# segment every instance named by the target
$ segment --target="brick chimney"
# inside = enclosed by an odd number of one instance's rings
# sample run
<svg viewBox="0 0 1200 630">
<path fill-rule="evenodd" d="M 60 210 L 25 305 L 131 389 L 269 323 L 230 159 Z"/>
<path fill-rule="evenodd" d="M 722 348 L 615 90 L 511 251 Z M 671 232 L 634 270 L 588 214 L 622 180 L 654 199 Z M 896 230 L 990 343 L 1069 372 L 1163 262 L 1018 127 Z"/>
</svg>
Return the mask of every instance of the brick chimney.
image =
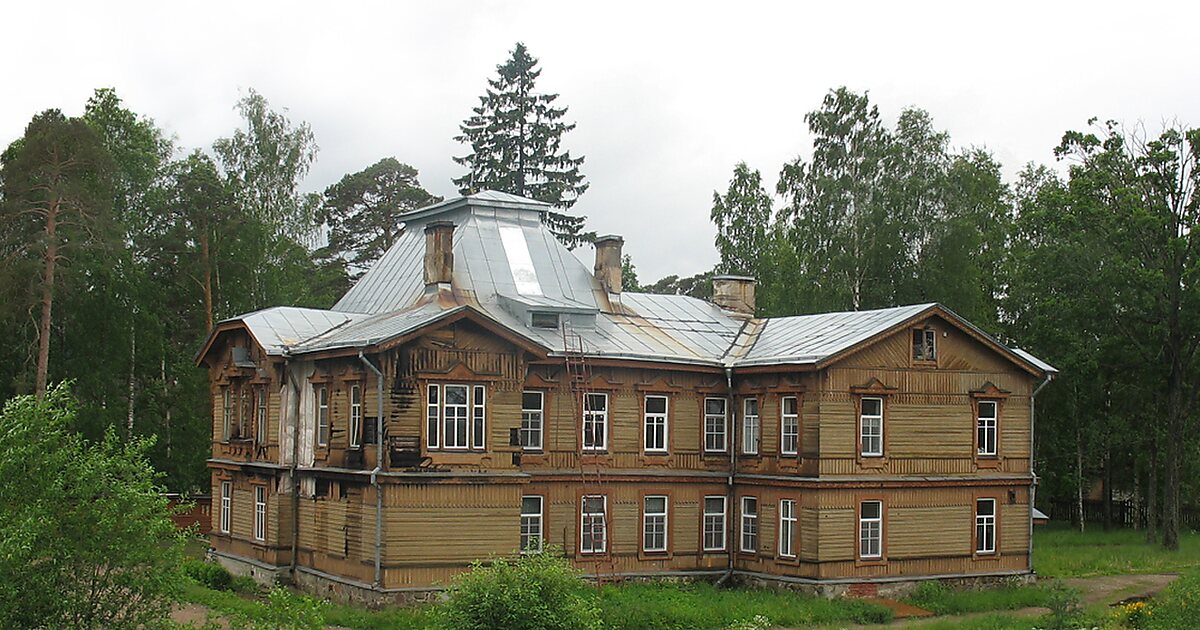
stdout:
<svg viewBox="0 0 1200 630">
<path fill-rule="evenodd" d="M 722 308 L 743 314 L 753 316 L 755 312 L 755 293 L 756 281 L 753 277 L 730 275 L 721 275 L 713 277 L 713 302 Z"/>
<path fill-rule="evenodd" d="M 454 223 L 447 221 L 435 221 L 426 225 L 425 229 L 426 241 L 426 249 L 424 259 L 424 280 L 427 287 L 451 283 L 453 275 L 453 243 Z"/>
<path fill-rule="evenodd" d="M 594 276 L 602 287 L 609 293 L 620 294 L 622 289 L 622 256 L 623 238 L 616 235 L 599 236 L 594 242 L 595 254 Z"/>
</svg>

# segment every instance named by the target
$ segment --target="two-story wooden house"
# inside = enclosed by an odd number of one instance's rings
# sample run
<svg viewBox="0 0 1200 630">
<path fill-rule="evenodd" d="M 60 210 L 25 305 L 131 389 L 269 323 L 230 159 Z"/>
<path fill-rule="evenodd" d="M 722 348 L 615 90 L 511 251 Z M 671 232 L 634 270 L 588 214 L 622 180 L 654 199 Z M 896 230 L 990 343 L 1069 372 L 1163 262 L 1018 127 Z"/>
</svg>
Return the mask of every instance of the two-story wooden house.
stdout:
<svg viewBox="0 0 1200 630">
<path fill-rule="evenodd" d="M 717 277 L 714 304 L 688 297 L 621 292 L 621 238 L 598 238 L 593 271 L 581 264 L 540 222 L 546 204 L 488 191 L 410 213 L 399 241 L 331 310 L 276 307 L 224 321 L 215 328 L 197 358 L 211 372 L 213 415 L 213 547 L 227 566 L 264 578 L 285 575 L 324 594 L 375 600 L 404 599 L 435 590 L 474 561 L 557 546 L 589 573 L 605 578 L 669 576 L 785 582 L 834 593 L 851 586 L 923 579 L 1030 576 L 1033 395 L 1055 374 L 1052 366 L 1002 344 L 938 304 L 781 318 L 755 318 L 753 278 Z"/>
</svg>

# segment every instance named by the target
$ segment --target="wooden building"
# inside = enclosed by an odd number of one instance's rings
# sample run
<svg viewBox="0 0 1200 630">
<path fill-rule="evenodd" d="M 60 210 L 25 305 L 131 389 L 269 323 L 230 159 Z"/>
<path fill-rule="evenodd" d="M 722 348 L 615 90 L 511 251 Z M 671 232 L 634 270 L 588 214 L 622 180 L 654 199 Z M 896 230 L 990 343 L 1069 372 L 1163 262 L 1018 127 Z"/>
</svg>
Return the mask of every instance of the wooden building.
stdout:
<svg viewBox="0 0 1200 630">
<path fill-rule="evenodd" d="M 670 576 L 777 581 L 827 590 L 926 578 L 976 578 L 1031 575 L 1031 443 L 1034 395 L 1056 371 L 1027 353 L 1006 347 L 939 304 L 768 319 L 754 317 L 754 279 L 729 276 L 714 279 L 715 304 L 688 297 L 621 292 L 621 238 L 598 238 L 594 270 L 588 270 L 540 223 L 544 203 L 488 191 L 410 213 L 399 241 L 331 310 L 276 307 L 220 322 L 197 357 L 210 372 L 213 413 L 211 544 L 226 565 L 265 578 L 288 575 L 300 584 L 348 598 L 405 599 L 438 589 L 474 561 L 556 546 L 587 572 L 605 578 Z"/>
</svg>

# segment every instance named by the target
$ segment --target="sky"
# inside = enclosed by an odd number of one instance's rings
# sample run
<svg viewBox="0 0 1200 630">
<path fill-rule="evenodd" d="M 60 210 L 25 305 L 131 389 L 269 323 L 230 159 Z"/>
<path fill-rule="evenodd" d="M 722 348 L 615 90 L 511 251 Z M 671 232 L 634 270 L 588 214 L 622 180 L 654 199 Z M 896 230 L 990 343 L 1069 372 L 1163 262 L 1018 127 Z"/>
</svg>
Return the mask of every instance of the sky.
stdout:
<svg viewBox="0 0 1200 630">
<path fill-rule="evenodd" d="M 515 43 L 522 40 L 541 63 L 540 91 L 557 94 L 577 128 L 565 137 L 564 147 L 587 158 L 582 169 L 592 186 L 574 208 L 588 217 L 588 230 L 622 235 L 642 281 L 703 272 L 717 263 L 709 214 L 714 190 L 724 191 L 737 161 L 761 170 L 771 190 L 783 163 L 812 151 L 804 118 L 833 87 L 867 91 L 889 124 L 907 107 L 923 107 L 959 148 L 982 147 L 992 151 L 1010 178 L 1026 163 L 1054 164 L 1053 148 L 1066 130 L 1083 128 L 1092 116 L 1159 129 L 1165 121 L 1200 125 L 1200 85 L 1194 34 L 1200 10 L 1196 3 L 939 2 L 463 2 L 71 2 L 0 3 L 0 41 L 8 55 L 0 97 L 0 144 L 12 141 L 35 113 L 53 106 L 76 116 L 96 87 L 114 87 L 130 109 L 153 119 L 175 139 L 182 152 L 207 147 L 240 125 L 233 105 L 252 88 L 312 127 L 321 150 L 303 188 L 317 191 L 390 155 L 419 169 L 421 183 L 435 195 L 456 196 L 450 179 L 464 172 L 451 158 L 465 151 L 452 138 Z"/>
</svg>

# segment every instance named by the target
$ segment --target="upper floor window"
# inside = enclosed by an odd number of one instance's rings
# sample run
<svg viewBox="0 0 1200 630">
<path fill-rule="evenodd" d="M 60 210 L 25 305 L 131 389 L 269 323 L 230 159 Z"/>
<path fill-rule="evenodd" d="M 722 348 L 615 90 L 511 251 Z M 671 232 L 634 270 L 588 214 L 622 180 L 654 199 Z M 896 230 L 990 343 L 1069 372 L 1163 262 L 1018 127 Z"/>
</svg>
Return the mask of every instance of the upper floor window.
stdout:
<svg viewBox="0 0 1200 630">
<path fill-rule="evenodd" d="M 861 455 L 866 456 L 883 456 L 883 427 L 884 423 L 883 410 L 883 399 L 876 397 L 864 397 L 860 399 L 861 412 L 860 421 Z"/>
<path fill-rule="evenodd" d="M 320 447 L 328 445 L 330 433 L 329 400 L 328 388 L 320 385 L 317 389 L 317 443 Z"/>
<path fill-rule="evenodd" d="M 444 385 L 430 384 L 427 389 L 426 413 L 427 417 L 427 447 L 452 450 L 484 449 L 485 444 L 486 422 L 486 387 L 482 385 L 448 384 Z"/>
<path fill-rule="evenodd" d="M 668 397 L 660 395 L 646 395 L 645 400 L 644 429 L 644 448 L 646 452 L 667 452 Z"/>
<path fill-rule="evenodd" d="M 543 497 L 536 495 L 522 497 L 520 521 L 520 551 L 524 553 L 539 552 L 543 550 Z"/>
<path fill-rule="evenodd" d="M 267 420 L 268 406 L 267 391 L 265 386 L 259 386 L 256 390 L 256 438 L 259 443 L 266 443 L 268 436 L 268 418 Z"/>
<path fill-rule="evenodd" d="M 669 499 L 665 496 L 646 496 L 643 500 L 643 551 L 650 552 L 667 552 L 667 526 L 668 512 L 667 503 Z"/>
<path fill-rule="evenodd" d="M 936 331 L 932 327 L 912 330 L 912 355 L 914 361 L 936 361 Z"/>
<path fill-rule="evenodd" d="M 866 559 L 877 559 L 882 557 L 883 522 L 882 507 L 882 502 L 877 500 L 861 501 L 859 517 L 859 557 Z"/>
<path fill-rule="evenodd" d="M 976 500 L 975 538 L 975 551 L 979 554 L 990 554 L 996 551 L 996 500 L 991 498 L 981 498 Z"/>
<path fill-rule="evenodd" d="M 222 440 L 227 441 L 231 438 L 232 432 L 233 401 L 231 388 L 227 386 L 222 389 Z"/>
<path fill-rule="evenodd" d="M 543 440 L 544 394 L 539 391 L 523 391 L 522 396 L 522 411 L 520 432 L 519 436 L 520 444 L 525 450 L 541 450 Z"/>
<path fill-rule="evenodd" d="M 746 496 L 741 498 L 741 541 L 740 548 L 742 552 L 751 553 L 755 553 L 758 545 L 758 498 Z"/>
<path fill-rule="evenodd" d="M 760 434 L 759 403 L 758 398 L 746 398 L 743 402 L 744 407 L 743 412 L 743 437 L 742 450 L 743 454 L 756 455 L 759 451 Z"/>
<path fill-rule="evenodd" d="M 582 497 L 581 510 L 580 549 L 581 553 L 590 554 L 603 554 L 606 550 L 606 509 L 607 497 L 603 495 L 591 495 Z"/>
<path fill-rule="evenodd" d="M 798 396 L 786 396 L 781 399 L 781 453 L 785 455 L 796 455 L 798 451 L 799 431 L 799 413 Z"/>
<path fill-rule="evenodd" d="M 795 541 L 795 533 L 797 520 L 796 501 L 792 499 L 782 499 L 780 503 L 779 556 L 791 558 L 796 556 Z"/>
<path fill-rule="evenodd" d="M 981 456 L 995 456 L 997 452 L 997 432 L 998 406 L 996 401 L 983 400 L 977 402 L 976 442 L 977 454 Z"/>
<path fill-rule="evenodd" d="M 350 398 L 349 446 L 352 448 L 360 448 L 361 442 L 363 412 L 362 393 L 360 385 L 351 385 Z"/>
<path fill-rule="evenodd" d="M 706 496 L 704 500 L 703 525 L 703 550 L 708 551 L 720 551 L 725 549 L 725 520 L 726 496 Z"/>
<path fill-rule="evenodd" d="M 704 403 L 705 418 L 704 423 L 704 451 L 709 452 L 722 452 L 726 450 L 727 402 L 725 398 L 705 398 Z"/>
<path fill-rule="evenodd" d="M 582 440 L 584 451 L 605 451 L 607 446 L 607 425 L 608 415 L 607 411 L 608 395 L 601 393 L 586 393 L 584 401 L 583 433 Z"/>
<path fill-rule="evenodd" d="M 240 388 L 240 402 L 238 418 L 238 428 L 237 437 L 241 439 L 248 439 L 251 437 L 249 433 L 249 424 L 252 418 L 253 400 L 253 388 L 247 384 L 243 384 Z"/>
</svg>

